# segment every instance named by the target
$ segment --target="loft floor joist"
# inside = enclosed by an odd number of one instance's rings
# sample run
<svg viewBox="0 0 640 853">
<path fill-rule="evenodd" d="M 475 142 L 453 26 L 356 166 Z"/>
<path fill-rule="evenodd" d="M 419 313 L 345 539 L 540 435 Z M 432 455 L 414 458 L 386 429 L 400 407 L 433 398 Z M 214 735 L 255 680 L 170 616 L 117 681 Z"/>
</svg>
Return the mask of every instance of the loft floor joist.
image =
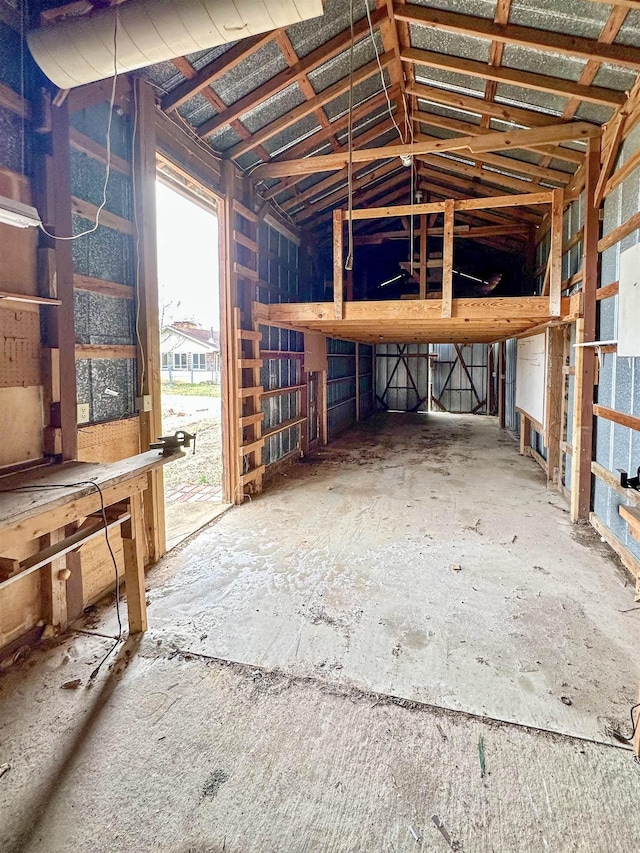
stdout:
<svg viewBox="0 0 640 853">
<path fill-rule="evenodd" d="M 318 332 L 331 337 L 372 344 L 383 343 L 487 343 L 520 335 L 557 321 L 549 313 L 549 299 L 545 297 L 507 297 L 490 299 L 474 298 L 452 299 L 452 317 L 442 319 L 442 299 L 361 302 L 344 302 L 342 319 L 336 319 L 333 302 L 266 304 L 254 303 L 254 317 L 260 324 L 277 326 L 303 332 Z M 565 316 L 569 310 L 569 298 L 563 298 L 560 312 Z"/>
</svg>

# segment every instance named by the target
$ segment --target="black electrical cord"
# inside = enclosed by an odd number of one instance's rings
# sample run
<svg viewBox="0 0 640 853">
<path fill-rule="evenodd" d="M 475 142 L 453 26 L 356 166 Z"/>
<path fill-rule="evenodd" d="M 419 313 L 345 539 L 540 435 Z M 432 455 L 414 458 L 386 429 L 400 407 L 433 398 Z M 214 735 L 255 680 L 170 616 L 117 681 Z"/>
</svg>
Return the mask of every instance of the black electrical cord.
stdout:
<svg viewBox="0 0 640 853">
<path fill-rule="evenodd" d="M 93 683 L 103 665 L 117 647 L 122 638 L 122 624 L 120 608 L 119 587 L 120 580 L 117 562 L 108 534 L 108 523 L 102 488 L 92 480 L 66 484 L 47 484 L 17 487 L 10 489 L 0 489 L 0 493 L 7 493 L 50 490 L 57 489 L 78 488 L 84 486 L 89 486 L 96 490 L 100 498 L 100 510 L 104 527 L 105 539 L 114 568 L 116 595 L 116 611 L 118 626 L 118 634 L 113 645 L 107 652 L 89 676 L 89 682 Z"/>
<path fill-rule="evenodd" d="M 608 728 L 608 733 L 611 735 L 617 740 L 623 743 L 631 744 L 633 741 L 640 722 L 640 713 L 638 713 L 634 721 L 634 711 L 640 707 L 640 702 L 631 706 L 630 713 L 632 730 L 630 736 L 623 735 L 619 730 L 612 728 Z"/>
</svg>

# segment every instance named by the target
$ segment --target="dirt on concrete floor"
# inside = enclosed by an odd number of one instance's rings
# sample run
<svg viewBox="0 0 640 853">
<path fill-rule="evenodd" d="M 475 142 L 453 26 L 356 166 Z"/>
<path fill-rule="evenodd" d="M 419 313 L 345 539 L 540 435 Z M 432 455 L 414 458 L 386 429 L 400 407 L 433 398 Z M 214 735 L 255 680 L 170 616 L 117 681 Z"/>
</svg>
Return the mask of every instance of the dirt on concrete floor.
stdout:
<svg viewBox="0 0 640 853">
<path fill-rule="evenodd" d="M 519 458 L 515 445 L 489 418 L 405 417 L 373 418 L 312 460 L 280 475 L 270 493 L 230 512 L 180 548 L 148 575 L 150 629 L 141 642 L 127 641 L 90 686 L 89 676 L 113 641 L 75 633 L 23 657 L 0 677 L 0 765 L 10 765 L 0 780 L 0 850 L 12 853 L 152 853 L 356 853 L 464 850 L 469 853 L 636 853 L 640 846 L 640 767 L 611 734 L 612 725 L 626 733 L 638 679 L 636 614 L 630 578 L 614 569 L 608 553 L 569 524 L 565 503 L 547 490 L 536 463 Z M 79 627 L 104 635 L 116 632 L 113 607 L 108 604 Z"/>
<path fill-rule="evenodd" d="M 0 780 L 0 848 L 5 853 L 354 853 L 459 850 L 468 853 L 636 853 L 640 845 L 640 769 L 626 750 L 505 724 L 378 695 L 324 679 L 292 677 L 284 673 L 208 659 L 147 636 L 139 646 L 131 640 L 89 688 L 88 676 L 111 641 L 78 635 L 35 653 L 0 679 L 0 760 L 11 767 Z M 78 689 L 59 689 L 77 678 Z"/>
</svg>

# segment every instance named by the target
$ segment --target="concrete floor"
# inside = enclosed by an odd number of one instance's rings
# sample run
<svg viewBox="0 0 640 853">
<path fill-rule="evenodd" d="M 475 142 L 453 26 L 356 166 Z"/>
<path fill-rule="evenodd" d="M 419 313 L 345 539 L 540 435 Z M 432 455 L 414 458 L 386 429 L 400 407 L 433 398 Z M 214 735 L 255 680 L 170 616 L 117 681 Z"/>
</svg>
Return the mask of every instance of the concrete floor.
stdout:
<svg viewBox="0 0 640 853">
<path fill-rule="evenodd" d="M 176 551 L 149 575 L 150 629 L 139 646 L 129 642 L 90 688 L 86 680 L 110 642 L 96 635 L 115 630 L 112 606 L 83 625 L 95 635 L 73 634 L 13 665 L 0 680 L 0 761 L 12 766 L 0 779 L 0 849 L 11 851 L 173 851 L 201 853 L 408 851 L 637 851 L 640 847 L 640 765 L 608 733 L 611 726 L 627 732 L 638 681 L 637 636 L 639 618 L 630 581 L 591 530 L 570 526 L 564 502 L 545 490 L 542 473 L 488 417 L 398 416 L 377 417 L 323 451 L 319 458 L 280 477 L 268 495 L 226 514 Z M 432 814 L 443 820 L 452 844 L 434 827 Z M 60 685 L 78 677 L 78 690 L 61 690 Z"/>
</svg>

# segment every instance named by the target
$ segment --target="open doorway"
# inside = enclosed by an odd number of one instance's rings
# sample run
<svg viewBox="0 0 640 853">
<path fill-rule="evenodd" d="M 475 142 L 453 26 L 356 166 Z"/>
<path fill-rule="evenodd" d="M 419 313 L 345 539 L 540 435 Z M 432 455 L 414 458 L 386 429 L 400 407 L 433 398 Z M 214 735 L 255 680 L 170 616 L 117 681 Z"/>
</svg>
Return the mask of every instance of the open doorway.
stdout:
<svg viewBox="0 0 640 853">
<path fill-rule="evenodd" d="M 168 549 L 172 548 L 218 515 L 226 506 L 222 502 L 223 463 L 222 454 L 220 311 L 219 223 L 215 198 L 198 190 L 161 164 L 156 185 L 162 393 L 162 435 L 173 435 L 177 430 L 196 435 L 195 454 L 188 450 L 185 458 L 165 469 L 165 511 Z"/>
</svg>

